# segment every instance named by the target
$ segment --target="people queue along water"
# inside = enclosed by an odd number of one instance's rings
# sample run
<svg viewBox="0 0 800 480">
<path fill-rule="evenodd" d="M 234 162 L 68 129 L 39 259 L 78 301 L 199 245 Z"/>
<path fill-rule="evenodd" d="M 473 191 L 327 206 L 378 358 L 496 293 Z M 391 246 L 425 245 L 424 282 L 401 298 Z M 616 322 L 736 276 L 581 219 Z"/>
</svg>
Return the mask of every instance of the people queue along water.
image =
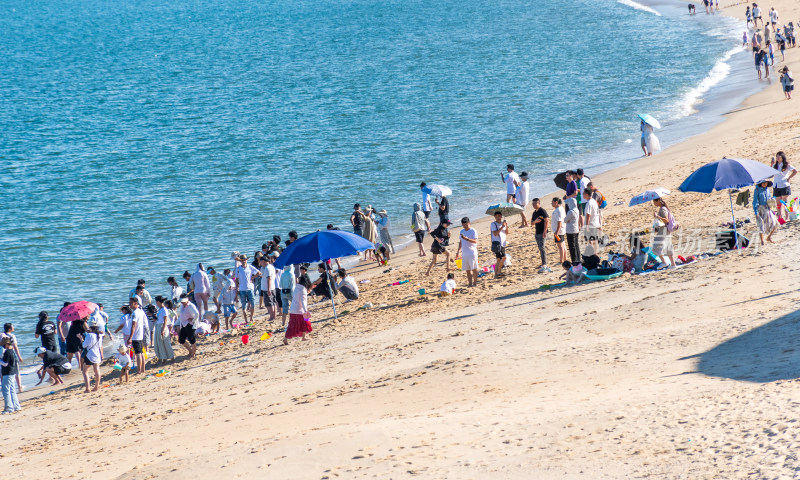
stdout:
<svg viewBox="0 0 800 480">
<path fill-rule="evenodd" d="M 283 251 L 280 236 L 275 236 L 250 258 L 238 252 L 231 253 L 232 268 L 218 269 L 198 263 L 193 272 L 184 271 L 185 288 L 172 275 L 166 279 L 167 294 L 152 297 L 143 278 L 128 293 L 129 301 L 120 307 L 120 325 L 111 332 L 109 317 L 101 303 L 88 317 L 73 321 L 60 317 L 70 302 L 65 302 L 54 323 L 47 312 L 40 312 L 34 335 L 42 342 L 35 353 L 43 363 L 37 372 L 40 385 L 46 378 L 52 386 L 64 383 L 62 376 L 70 373 L 75 358 L 83 375 L 85 393 L 100 388 L 102 381 L 98 366 L 104 361 L 103 342 L 115 340 L 114 334 L 123 333 L 113 361 L 122 381 L 128 382 L 130 372 L 146 374 L 149 361 L 156 366 L 175 361 L 174 342 L 186 349 L 188 360 L 197 356 L 197 337 L 220 333 L 237 328 L 236 320 L 241 313 L 244 324 L 253 323 L 257 297 L 259 309 L 265 309 L 270 325 L 281 323 L 269 333 L 284 333 L 284 345 L 292 338 L 307 340 L 311 328 L 308 296 L 317 297 L 324 303 L 342 292 L 346 302 L 360 298 L 358 284 L 337 259 L 317 264 L 318 279 L 311 281 L 306 264 L 275 268 L 274 264 Z M 539 256 L 539 274 L 551 273 L 546 244 L 552 240 L 567 284 L 580 283 L 590 271 L 602 265 L 599 256 L 602 248 L 613 244 L 604 233 L 603 210 L 609 202 L 582 169 L 564 171 L 564 195 L 552 197 L 549 212 L 541 198 L 531 198 L 528 172 L 517 175 L 513 164 L 508 164 L 501 178 L 506 187 L 504 207 L 522 217 L 518 229 L 532 228 Z M 468 217 L 461 218 L 456 253 L 450 255 L 450 201 L 445 194 L 434 194 L 424 181 L 420 185 L 421 203 L 414 203 L 410 227 L 422 258 L 427 255 L 423 243 L 425 235 L 430 233 L 432 258 L 425 273 L 429 275 L 442 257 L 447 276 L 438 291 L 443 297 L 457 293 L 453 264 L 467 275 L 467 288 L 477 287 L 479 278 L 490 273 L 501 279 L 512 260 L 507 252 L 509 237 L 513 236 L 508 217 L 496 210 L 488 229 L 493 265 L 480 267 L 479 248 L 481 236 Z M 653 198 L 653 246 L 645 246 L 643 232 L 629 235 L 630 254 L 610 252 L 607 263 L 612 269 L 629 273 L 674 268 L 683 260 L 675 257 L 672 235 L 680 226 L 663 198 Z M 771 167 L 779 173 L 757 185 L 753 193 L 753 207 L 762 244 L 771 242 L 778 225 L 789 218 L 790 183 L 797 173 L 782 150 L 772 158 Z M 387 212 L 355 204 L 350 219 L 353 232 L 369 240 L 375 247 L 365 253 L 364 261 L 386 263 L 395 252 L 389 233 L 390 224 Z M 24 391 L 18 370 L 22 357 L 18 349 L 13 324 L 6 323 L 0 335 L 2 386 L 6 414 L 20 409 L 16 392 Z M 430 220 L 436 204 L 438 227 L 432 228 Z M 284 246 L 290 246 L 299 236 L 292 230 Z M 773 198 L 777 205 L 777 215 L 770 209 Z M 329 224 L 327 230 L 339 230 Z M 526 211 L 530 203 L 530 218 Z"/>
</svg>

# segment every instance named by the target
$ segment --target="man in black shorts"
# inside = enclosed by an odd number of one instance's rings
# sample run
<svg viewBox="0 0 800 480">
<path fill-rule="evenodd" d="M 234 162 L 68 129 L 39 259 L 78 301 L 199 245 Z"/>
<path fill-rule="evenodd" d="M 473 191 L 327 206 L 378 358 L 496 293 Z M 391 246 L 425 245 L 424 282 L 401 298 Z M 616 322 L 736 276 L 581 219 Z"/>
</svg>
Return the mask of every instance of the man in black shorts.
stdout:
<svg viewBox="0 0 800 480">
<path fill-rule="evenodd" d="M 62 384 L 64 383 L 60 376 L 71 372 L 71 364 L 66 357 L 54 351 L 51 351 L 43 347 L 37 347 L 35 350 L 36 355 L 43 360 L 42 368 L 37 373 L 41 380 L 35 385 L 41 384 L 45 377 L 45 373 L 49 375 L 51 385 Z"/>
</svg>

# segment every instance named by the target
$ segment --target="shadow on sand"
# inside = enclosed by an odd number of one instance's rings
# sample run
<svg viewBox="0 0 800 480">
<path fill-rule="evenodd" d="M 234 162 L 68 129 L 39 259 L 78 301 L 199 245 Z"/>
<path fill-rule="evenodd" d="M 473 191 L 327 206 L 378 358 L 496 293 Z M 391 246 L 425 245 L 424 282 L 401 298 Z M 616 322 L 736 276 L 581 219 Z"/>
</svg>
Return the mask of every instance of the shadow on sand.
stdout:
<svg viewBox="0 0 800 480">
<path fill-rule="evenodd" d="M 800 328 L 800 309 L 778 318 L 762 326 L 755 328 L 729 340 L 701 354 L 681 358 L 680 360 L 698 359 L 697 369 L 695 373 L 700 373 L 710 376 L 745 381 L 763 383 L 800 377 L 800 340 L 798 340 L 798 328 Z"/>
</svg>

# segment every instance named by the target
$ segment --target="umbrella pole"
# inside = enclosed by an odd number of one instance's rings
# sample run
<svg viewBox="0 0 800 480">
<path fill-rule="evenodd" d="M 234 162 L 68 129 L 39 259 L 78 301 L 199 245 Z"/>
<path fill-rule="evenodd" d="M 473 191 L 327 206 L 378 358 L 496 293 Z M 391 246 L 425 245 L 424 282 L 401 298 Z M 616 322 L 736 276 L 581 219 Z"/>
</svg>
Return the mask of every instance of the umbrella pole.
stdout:
<svg viewBox="0 0 800 480">
<path fill-rule="evenodd" d="M 729 189 L 729 198 L 731 211 L 733 230 L 734 228 L 734 242 L 735 240 L 734 247 L 736 249 L 738 249 L 739 244 L 738 240 L 738 236 L 735 217 L 734 215 L 734 211 L 732 197 L 732 193 Z"/>
</svg>

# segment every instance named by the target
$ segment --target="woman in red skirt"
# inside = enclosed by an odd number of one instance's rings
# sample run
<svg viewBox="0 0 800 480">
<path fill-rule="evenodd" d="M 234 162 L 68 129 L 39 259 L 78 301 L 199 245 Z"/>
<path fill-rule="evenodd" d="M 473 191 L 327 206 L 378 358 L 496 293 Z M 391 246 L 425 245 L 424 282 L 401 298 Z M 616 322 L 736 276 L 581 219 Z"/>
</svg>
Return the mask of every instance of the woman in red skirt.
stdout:
<svg viewBox="0 0 800 480">
<path fill-rule="evenodd" d="M 307 340 L 306 333 L 312 332 L 312 327 L 310 322 L 304 315 L 308 313 L 307 304 L 307 296 L 312 287 L 312 283 L 308 275 L 305 267 L 300 267 L 301 274 L 295 287 L 292 293 L 292 299 L 289 311 L 289 321 L 283 341 L 284 345 L 288 345 L 288 339 L 296 337 L 301 337 L 303 341 Z"/>
</svg>

